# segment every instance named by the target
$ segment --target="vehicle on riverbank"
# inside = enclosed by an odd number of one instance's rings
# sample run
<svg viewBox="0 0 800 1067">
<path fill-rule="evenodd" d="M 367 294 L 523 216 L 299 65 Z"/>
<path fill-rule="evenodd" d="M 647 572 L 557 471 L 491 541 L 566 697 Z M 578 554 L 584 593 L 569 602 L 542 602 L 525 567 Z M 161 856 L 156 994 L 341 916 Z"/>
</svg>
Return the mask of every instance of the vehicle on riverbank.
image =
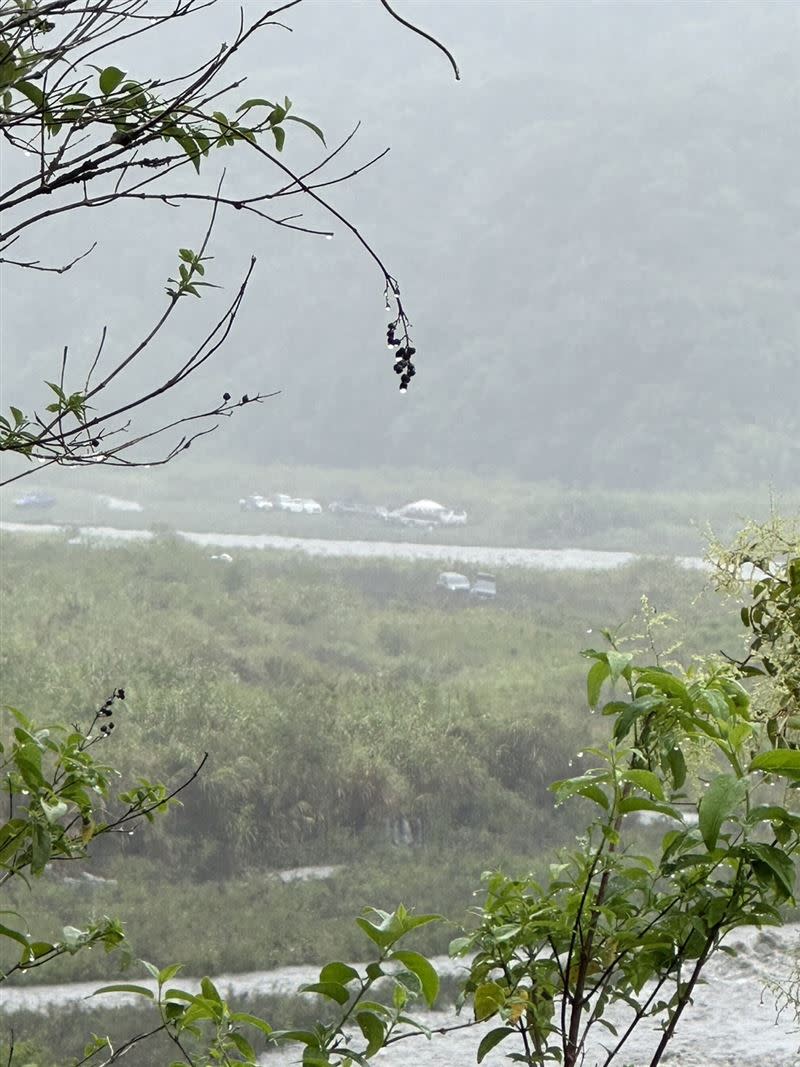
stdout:
<svg viewBox="0 0 800 1067">
<path fill-rule="evenodd" d="M 239 500 L 240 511 L 270 511 L 274 508 L 272 502 L 259 494 L 252 494 Z"/>
<path fill-rule="evenodd" d="M 492 600 L 496 598 L 496 580 L 494 575 L 486 573 L 479 573 L 476 578 L 469 591 L 469 596 L 477 600 Z"/>
<path fill-rule="evenodd" d="M 451 593 L 469 594 L 471 588 L 469 580 L 465 575 L 457 572 L 442 572 L 437 579 L 436 587 Z"/>
</svg>

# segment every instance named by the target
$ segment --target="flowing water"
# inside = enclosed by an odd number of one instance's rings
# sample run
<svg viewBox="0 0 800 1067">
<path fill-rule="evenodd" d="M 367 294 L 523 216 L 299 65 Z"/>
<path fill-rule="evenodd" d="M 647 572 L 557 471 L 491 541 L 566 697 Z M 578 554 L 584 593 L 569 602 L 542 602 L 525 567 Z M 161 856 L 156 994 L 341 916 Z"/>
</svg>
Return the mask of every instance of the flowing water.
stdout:
<svg viewBox="0 0 800 1067">
<path fill-rule="evenodd" d="M 736 958 L 719 953 L 706 968 L 706 982 L 697 988 L 693 1004 L 688 1009 L 663 1060 L 665 1067 L 800 1067 L 800 1039 L 788 1011 L 777 1019 L 774 997 L 767 989 L 768 983 L 786 981 L 793 965 L 800 963 L 800 926 L 789 926 L 781 929 L 749 930 L 732 935 L 727 943 L 738 951 Z M 477 1047 L 484 1033 L 498 1025 L 497 1021 L 444 1034 L 436 1031 L 467 1020 L 450 1012 L 415 1013 L 433 1032 L 431 1040 L 418 1036 L 401 1041 L 382 1052 L 377 1061 L 385 1067 L 470 1067 L 475 1063 Z M 21 1009 L 45 1012 L 80 1007 L 101 981 L 53 985 L 19 985 L 4 989 L 0 997 L 0 1013 L 8 1016 Z M 288 967 L 266 972 L 219 976 L 215 980 L 223 995 L 235 998 L 251 994 L 292 994 L 301 984 L 317 980 L 318 970 L 311 967 Z M 646 1067 L 661 1035 L 652 1027 L 643 1027 L 628 1041 L 625 1054 L 614 1061 L 615 1067 Z M 263 1062 L 274 1067 L 285 1067 L 299 1061 L 297 1046 L 265 1055 Z M 606 1057 L 600 1044 L 611 1047 L 611 1035 L 601 1031 L 583 1067 L 601 1067 Z M 518 1051 L 510 1040 L 492 1051 L 483 1062 L 489 1067 L 507 1064 L 506 1052 Z M 121 1007 L 132 1002 L 131 996 L 113 994 L 99 998 L 102 1003 Z M 445 958 L 434 961 L 440 973 L 457 973 L 459 965 Z M 613 1010 L 608 1017 L 622 1032 L 626 1023 L 625 1012 Z M 179 982 L 183 988 L 197 988 L 189 979 Z"/>
<path fill-rule="evenodd" d="M 176 531 L 178 536 L 200 547 L 233 550 L 247 550 L 251 549 L 293 551 L 312 556 L 335 558 L 379 558 L 410 561 L 423 560 L 457 563 L 496 569 L 513 566 L 545 570 L 603 570 L 617 568 L 642 557 L 629 552 L 576 549 L 532 549 L 403 542 L 350 540 L 332 540 L 271 535 L 254 535 Z M 86 526 L 77 529 L 69 527 L 74 545 L 119 541 L 128 542 L 148 542 L 155 536 L 149 531 L 103 526 Z M 0 531 L 21 534 L 65 534 L 68 528 L 52 524 L 39 524 L 1 521 Z M 688 568 L 700 568 L 705 565 L 701 559 L 694 557 L 677 557 L 677 562 Z"/>
</svg>

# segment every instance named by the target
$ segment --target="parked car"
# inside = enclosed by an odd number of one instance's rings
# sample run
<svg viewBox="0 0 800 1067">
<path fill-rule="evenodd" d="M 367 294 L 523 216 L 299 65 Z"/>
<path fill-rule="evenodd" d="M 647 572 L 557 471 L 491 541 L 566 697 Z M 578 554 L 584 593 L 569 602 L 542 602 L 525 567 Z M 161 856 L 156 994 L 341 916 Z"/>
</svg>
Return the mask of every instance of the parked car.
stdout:
<svg viewBox="0 0 800 1067">
<path fill-rule="evenodd" d="M 496 596 L 496 580 L 493 575 L 479 572 L 469 591 L 469 595 L 477 599 L 494 599 Z"/>
<path fill-rule="evenodd" d="M 459 512 L 453 510 L 450 510 L 439 513 L 438 520 L 439 524 L 445 526 L 465 526 L 467 522 L 467 513 L 463 510 Z"/>
<path fill-rule="evenodd" d="M 351 501 L 337 501 L 331 502 L 328 506 L 328 510 L 333 514 L 339 514 L 379 518 L 385 517 L 388 511 L 385 507 L 379 505 L 363 504 Z"/>
<path fill-rule="evenodd" d="M 259 494 L 252 494 L 239 500 L 240 509 L 243 511 L 267 511 L 272 510 L 273 504 L 267 499 Z"/>
<path fill-rule="evenodd" d="M 408 528 L 412 528 L 431 532 L 436 524 L 434 520 L 422 518 L 418 518 L 404 515 L 397 511 L 392 511 L 386 513 L 383 517 L 386 522 L 402 526 Z"/>
<path fill-rule="evenodd" d="M 457 572 L 442 572 L 439 576 L 436 583 L 437 587 L 452 593 L 470 593 L 470 582 L 466 576 Z"/>
<path fill-rule="evenodd" d="M 296 506 L 297 502 L 294 498 L 287 494 L 283 493 L 277 493 L 270 498 L 271 502 L 276 509 L 284 511 L 297 511 L 301 509 Z"/>
<path fill-rule="evenodd" d="M 16 507 L 21 508 L 32 508 L 47 509 L 53 507 L 56 502 L 55 497 L 49 494 L 41 492 L 30 492 L 18 498 L 14 502 Z"/>
<path fill-rule="evenodd" d="M 322 514 L 322 507 L 318 502 L 310 498 L 300 499 L 303 512 L 307 514 Z"/>
<path fill-rule="evenodd" d="M 355 515 L 362 514 L 364 510 L 362 506 L 352 501 L 337 501 L 329 502 L 328 509 L 332 514 L 350 514 Z"/>
</svg>

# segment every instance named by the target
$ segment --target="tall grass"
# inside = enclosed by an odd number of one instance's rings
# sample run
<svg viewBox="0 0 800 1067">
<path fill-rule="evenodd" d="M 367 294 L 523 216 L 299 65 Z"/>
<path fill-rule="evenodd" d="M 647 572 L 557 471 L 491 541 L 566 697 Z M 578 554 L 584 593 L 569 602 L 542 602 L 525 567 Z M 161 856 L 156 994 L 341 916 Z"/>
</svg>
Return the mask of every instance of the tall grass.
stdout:
<svg viewBox="0 0 800 1067">
<path fill-rule="evenodd" d="M 735 642 L 736 618 L 702 593 L 703 575 L 648 561 L 603 574 L 501 572 L 497 602 L 480 605 L 438 594 L 435 565 L 319 560 L 253 553 L 225 566 L 194 547 L 165 541 L 153 545 L 89 549 L 47 539 L 32 543 L 4 537 L 0 588 L 4 612 L 0 652 L 1 702 L 22 708 L 40 720 L 79 721 L 117 685 L 128 694 L 105 754 L 124 774 L 178 782 L 209 751 L 205 771 L 183 796 L 183 806 L 142 833 L 100 842 L 91 870 L 118 883 L 89 891 L 62 882 L 69 870 L 50 871 L 29 896 L 23 889 L 12 903 L 53 929 L 109 912 L 125 917 L 137 955 L 184 960 L 196 971 L 249 969 L 353 953 L 351 917 L 366 904 L 391 905 L 399 901 L 463 917 L 482 869 L 503 862 L 526 866 L 542 862 L 576 828 L 555 817 L 547 788 L 601 729 L 586 709 L 582 647 L 597 642 L 596 627 L 621 623 L 635 611 L 641 594 L 681 615 L 688 650 L 708 652 Z M 329 862 L 345 868 L 329 882 L 287 887 L 267 877 L 278 868 Z M 108 975 L 109 960 L 87 953 L 48 971 L 48 976 Z M 220 917 L 212 925 L 199 922 L 204 913 Z M 320 918 L 309 936 L 307 915 Z"/>
</svg>

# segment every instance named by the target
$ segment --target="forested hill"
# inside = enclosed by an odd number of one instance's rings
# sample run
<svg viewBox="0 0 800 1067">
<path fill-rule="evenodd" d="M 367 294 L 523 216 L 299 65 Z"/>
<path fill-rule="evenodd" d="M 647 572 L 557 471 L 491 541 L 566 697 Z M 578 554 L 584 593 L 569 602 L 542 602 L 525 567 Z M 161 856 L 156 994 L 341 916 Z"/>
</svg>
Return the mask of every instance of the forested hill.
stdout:
<svg viewBox="0 0 800 1067">
<path fill-rule="evenodd" d="M 362 127 L 339 174 L 391 143 L 391 155 L 351 183 L 330 189 L 331 201 L 355 218 L 399 278 L 416 327 L 418 375 L 407 397 L 400 397 L 383 342 L 382 288 L 371 265 L 344 231 L 332 242 L 297 239 L 237 218 L 216 232 L 219 265 L 240 265 L 252 248 L 260 257 L 256 284 L 227 351 L 226 385 L 282 389 L 282 398 L 243 416 L 209 447 L 266 459 L 346 465 L 393 462 L 505 471 L 531 478 L 623 487 L 795 483 L 800 465 L 800 188 L 797 184 L 800 16 L 794 4 L 407 3 L 403 9 L 446 40 L 459 57 L 464 81 L 453 83 L 443 57 L 365 4 L 299 7 L 292 34 L 278 44 L 279 65 L 265 55 L 249 66 L 249 88 L 286 89 L 334 140 L 360 118 Z M 295 126 L 286 161 L 304 160 L 307 147 Z M 209 368 L 201 390 L 215 389 L 220 369 Z M 253 174 L 241 184 L 246 192 L 262 180 Z M 154 294 L 166 260 L 152 273 Z"/>
</svg>

